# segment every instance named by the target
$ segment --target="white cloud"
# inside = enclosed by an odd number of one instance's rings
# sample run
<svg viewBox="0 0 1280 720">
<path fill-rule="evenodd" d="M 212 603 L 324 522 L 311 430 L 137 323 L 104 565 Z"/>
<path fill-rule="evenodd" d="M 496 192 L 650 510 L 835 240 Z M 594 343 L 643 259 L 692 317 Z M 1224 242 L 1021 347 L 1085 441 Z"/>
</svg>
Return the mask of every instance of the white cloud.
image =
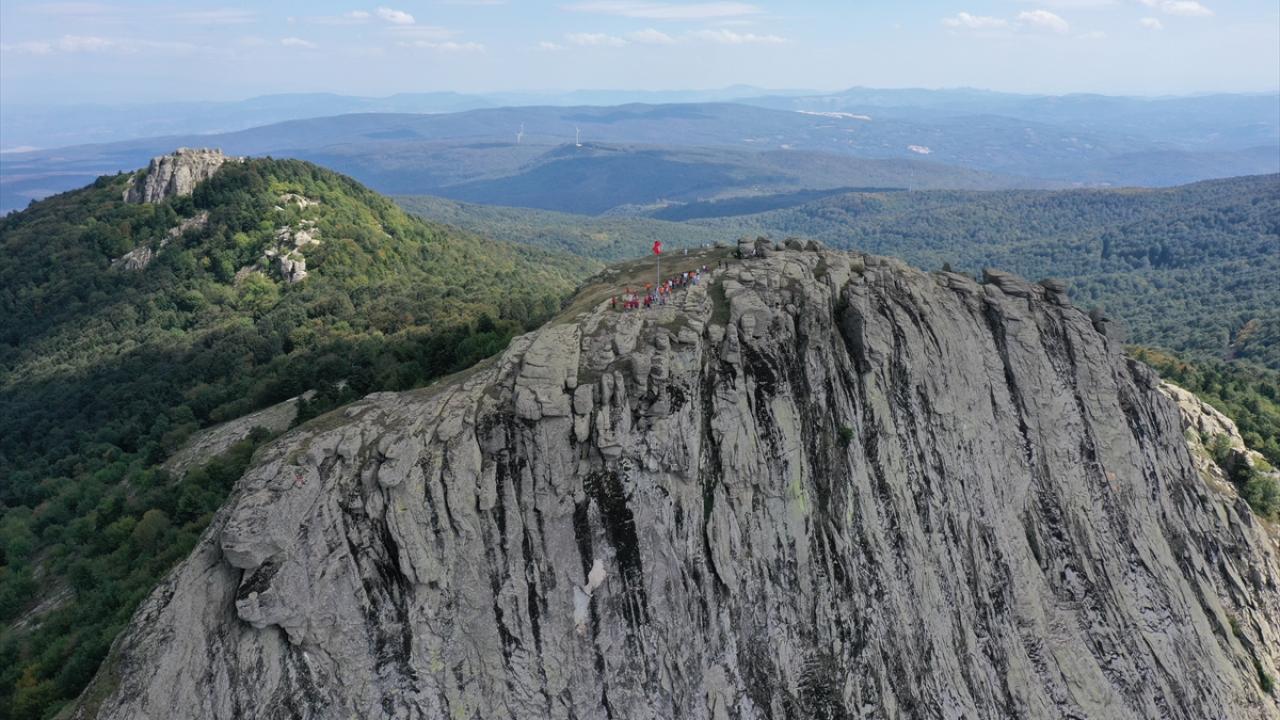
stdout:
<svg viewBox="0 0 1280 720">
<path fill-rule="evenodd" d="M 966 12 L 959 12 L 956 16 L 943 19 L 943 24 L 949 27 L 956 28 L 974 29 L 976 30 L 1001 28 L 1007 26 L 1008 22 L 1001 18 L 972 15 Z"/>
<path fill-rule="evenodd" d="M 1139 25 L 1144 28 L 1151 30 L 1163 30 L 1163 23 L 1158 18 L 1152 17 L 1144 17 L 1139 20 Z"/>
<path fill-rule="evenodd" d="M 751 4 L 739 2 L 710 2 L 683 4 L 664 2 L 639 2 L 624 0 L 596 0 L 563 6 L 565 10 L 613 15 L 639 19 L 677 20 L 707 20 L 757 14 L 761 12 L 760 8 Z"/>
<path fill-rule="evenodd" d="M 1067 33 L 1070 29 L 1069 23 L 1061 17 L 1047 10 L 1037 9 L 1038 10 L 1020 12 L 1017 17 L 1019 22 L 1035 28 L 1051 31 L 1057 33 Z"/>
<path fill-rule="evenodd" d="M 371 13 L 361 10 L 353 10 L 340 15 L 328 16 L 317 16 L 305 18 L 306 22 L 314 24 L 339 26 L 350 25 L 356 25 L 368 23 L 372 17 Z"/>
<path fill-rule="evenodd" d="M 629 33 L 628 32 L 627 37 L 630 41 L 641 44 L 662 45 L 670 45 L 676 42 L 675 38 L 667 34 L 655 29 L 650 28 Z"/>
<path fill-rule="evenodd" d="M 424 40 L 398 42 L 397 44 L 402 47 L 422 48 L 434 50 L 442 52 L 483 52 L 487 49 L 483 44 L 475 42 L 466 42 L 446 41 L 440 42 Z"/>
<path fill-rule="evenodd" d="M 775 35 L 760 35 L 753 33 L 739 33 L 726 29 L 717 30 L 702 30 L 689 33 L 689 37 L 726 45 L 759 44 L 781 44 L 787 42 L 786 38 Z"/>
<path fill-rule="evenodd" d="M 375 14 L 381 19 L 396 25 L 413 25 L 415 21 L 414 17 L 410 14 L 406 12 L 385 7 L 378 7 Z"/>
<path fill-rule="evenodd" d="M 439 43 L 434 46 L 434 49 L 444 52 L 484 52 L 486 48 L 482 43 L 474 42 L 462 42 L 446 41 L 448 42 Z"/>
<path fill-rule="evenodd" d="M 296 37 L 285 37 L 280 40 L 280 44 L 285 47 L 309 49 L 314 49 L 318 47 L 315 43 Z"/>
<path fill-rule="evenodd" d="M 622 38 L 602 33 L 570 33 L 565 36 L 566 40 L 572 44 L 581 46 L 598 47 L 621 47 L 629 44 L 626 40 Z"/>
<path fill-rule="evenodd" d="M 549 41 L 542 41 L 537 44 L 537 49 L 545 51 L 560 51 L 565 49 L 565 46 Z"/>
<path fill-rule="evenodd" d="M 209 50 L 186 42 L 143 40 L 123 38 L 119 39 L 98 36 L 76 35 L 67 34 L 53 41 L 31 41 L 14 44 L 0 44 L 0 50 L 9 53 L 34 55 L 96 53 L 129 54 L 145 51 L 153 51 L 183 54 L 203 49 Z"/>
<path fill-rule="evenodd" d="M 57 49 L 63 52 L 73 53 L 82 52 L 102 52 L 117 49 L 124 49 L 117 41 L 101 37 L 91 36 L 65 35 L 56 42 Z"/>
<path fill-rule="evenodd" d="M 1191 17 L 1204 17 L 1214 15 L 1213 11 L 1195 0 L 1139 0 L 1140 3 L 1148 7 L 1154 8 L 1171 15 Z"/>
<path fill-rule="evenodd" d="M 0 52 L 6 52 L 18 54 L 39 55 L 47 55 L 54 51 L 51 44 L 47 42 L 31 41 L 13 44 L 8 44 L 0 43 Z"/>
</svg>

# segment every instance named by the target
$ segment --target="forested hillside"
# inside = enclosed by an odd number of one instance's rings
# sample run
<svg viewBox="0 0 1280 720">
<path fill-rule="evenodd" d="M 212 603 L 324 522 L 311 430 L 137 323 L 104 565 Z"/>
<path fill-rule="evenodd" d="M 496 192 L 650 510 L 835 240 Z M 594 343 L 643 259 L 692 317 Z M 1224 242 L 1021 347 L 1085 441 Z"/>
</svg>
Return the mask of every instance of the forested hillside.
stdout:
<svg viewBox="0 0 1280 720">
<path fill-rule="evenodd" d="M 568 252 L 585 257 L 609 261 L 636 257 L 647 252 L 655 240 L 660 240 L 666 248 L 694 247 L 734 238 L 723 229 L 641 217 L 615 216 L 587 216 L 551 211 L 464 203 L 440 197 L 421 195 L 394 196 L 395 201 L 408 212 L 433 222 L 444 223 L 501 240 Z"/>
<path fill-rule="evenodd" d="M 190 196 L 134 205 L 121 200 L 128 176 L 104 177 L 90 187 L 50 198 L 0 221 L 0 675 L 0 718 L 43 718 L 85 685 L 136 605 L 168 568 L 185 555 L 241 471 L 261 433 L 184 478 L 170 477 L 157 466 L 195 431 L 314 389 L 318 395 L 302 409 L 303 419 L 375 390 L 409 389 L 500 350 L 513 335 L 540 324 L 596 263 L 527 246 L 513 246 L 421 222 L 349 179 L 302 161 L 251 160 L 226 164 Z"/>
<path fill-rule="evenodd" d="M 1280 255 L 1280 175 L 1267 175 L 1211 181 L 1168 189 L 960 192 L 945 191 L 845 193 L 783 209 L 745 214 L 754 204 L 769 205 L 769 197 L 699 204 L 690 212 L 702 218 L 681 223 L 651 218 L 594 217 L 466 204 L 428 197 L 397 197 L 403 207 L 421 216 L 513 240 L 605 259 L 642 255 L 655 238 L 672 247 L 695 246 L 748 234 L 812 236 L 832 246 L 896 256 L 925 269 L 951 268 L 977 274 L 984 266 L 1009 270 L 1033 279 L 1052 276 L 1068 280 L 1073 301 L 1083 306 L 1097 306 L 1127 323 L 1135 340 L 1205 357 L 1245 358 L 1280 370 Z"/>
</svg>

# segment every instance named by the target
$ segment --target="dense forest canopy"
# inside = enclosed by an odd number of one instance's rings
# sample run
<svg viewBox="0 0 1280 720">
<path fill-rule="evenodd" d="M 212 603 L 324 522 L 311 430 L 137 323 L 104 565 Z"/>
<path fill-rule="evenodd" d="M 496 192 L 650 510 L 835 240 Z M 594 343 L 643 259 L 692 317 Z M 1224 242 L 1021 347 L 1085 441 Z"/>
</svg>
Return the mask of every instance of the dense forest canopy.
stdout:
<svg viewBox="0 0 1280 720">
<path fill-rule="evenodd" d="M 698 205 L 687 222 L 673 222 L 652 217 L 594 217 L 463 204 L 437 198 L 401 197 L 396 200 L 412 213 L 501 237 L 604 259 L 641 255 L 654 238 L 670 247 L 699 245 L 747 234 L 813 237 L 835 247 L 896 256 L 925 269 L 951 268 L 976 274 L 985 266 L 1009 270 L 1032 279 L 1055 277 L 1067 280 L 1074 303 L 1100 307 L 1129 326 L 1133 340 L 1207 358 L 1242 358 L 1280 370 L 1280 245 L 1280 176 L 1268 175 L 1211 181 L 1173 188 L 1045 191 L 907 191 L 843 193 L 777 210 L 778 195 Z"/>
<path fill-rule="evenodd" d="M 307 418 L 374 390 L 405 389 L 465 367 L 500 350 L 513 335 L 542 323 L 597 263 L 527 246 L 514 246 L 422 222 L 351 180 L 305 162 L 263 159 L 226 164 L 191 195 L 151 205 L 121 202 L 128 176 L 103 177 L 90 187 L 50 198 L 0 222 L 0 546 L 0 718 L 44 718 L 86 685 L 116 634 L 163 573 L 185 555 L 244 467 L 261 433 L 182 478 L 170 478 L 157 466 L 197 430 L 314 389 L 318 394 L 301 412 Z M 309 276 L 291 284 L 267 254 L 302 229 L 320 241 L 301 248 Z M 152 249 L 156 257 L 142 269 L 126 269 L 117 259 L 139 248 Z"/>
</svg>

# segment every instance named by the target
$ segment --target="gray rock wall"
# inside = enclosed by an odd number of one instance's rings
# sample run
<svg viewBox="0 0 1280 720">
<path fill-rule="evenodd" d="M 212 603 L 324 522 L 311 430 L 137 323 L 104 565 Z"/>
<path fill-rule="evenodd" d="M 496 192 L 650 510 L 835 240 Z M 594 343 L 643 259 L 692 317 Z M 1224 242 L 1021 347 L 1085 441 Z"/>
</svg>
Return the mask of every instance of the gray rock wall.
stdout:
<svg viewBox="0 0 1280 720">
<path fill-rule="evenodd" d="M 132 203 L 155 203 L 171 197 L 191 194 L 198 183 L 211 177 L 221 165 L 234 158 L 228 158 L 218 149 L 202 149 L 180 148 L 173 153 L 153 158 L 145 172 L 136 175 L 124 193 L 124 201 Z"/>
<path fill-rule="evenodd" d="M 885 259 L 791 248 L 737 262 L 652 312 L 612 313 L 607 305 L 517 339 L 501 359 L 422 391 L 375 395 L 296 430 L 262 451 L 198 547 L 141 608 L 78 714 L 106 718 L 920 718 L 1276 718 L 1276 699 L 1261 694 L 1255 664 L 1276 677 L 1280 654 L 1277 547 L 1241 502 L 1211 490 L 1196 474 L 1176 412 L 1148 369 L 1126 360 L 1084 315 L 1047 289 L 1002 275 L 983 286 L 961 275 L 926 275 Z"/>
</svg>

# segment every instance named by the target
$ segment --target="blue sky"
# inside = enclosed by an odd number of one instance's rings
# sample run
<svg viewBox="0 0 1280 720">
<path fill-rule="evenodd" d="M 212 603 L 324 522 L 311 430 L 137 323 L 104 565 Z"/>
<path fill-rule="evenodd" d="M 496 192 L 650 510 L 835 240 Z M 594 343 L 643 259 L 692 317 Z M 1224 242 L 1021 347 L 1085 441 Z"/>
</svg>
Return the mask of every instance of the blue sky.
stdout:
<svg viewBox="0 0 1280 720">
<path fill-rule="evenodd" d="M 266 93 L 323 91 L 367 95 L 444 90 L 456 91 L 713 88 L 742 83 L 772 88 L 917 87 L 976 87 L 1019 92 L 1093 92 L 1153 95 L 1217 91 L 1268 91 L 1280 88 L 1280 4 L 1273 0 L 974 0 L 903 2 L 840 1 L 676 2 L 617 0 L 460 0 L 361 2 L 34 2 L 7 0 L 0 6 L 0 102 L 72 102 L 237 99 Z"/>
</svg>

